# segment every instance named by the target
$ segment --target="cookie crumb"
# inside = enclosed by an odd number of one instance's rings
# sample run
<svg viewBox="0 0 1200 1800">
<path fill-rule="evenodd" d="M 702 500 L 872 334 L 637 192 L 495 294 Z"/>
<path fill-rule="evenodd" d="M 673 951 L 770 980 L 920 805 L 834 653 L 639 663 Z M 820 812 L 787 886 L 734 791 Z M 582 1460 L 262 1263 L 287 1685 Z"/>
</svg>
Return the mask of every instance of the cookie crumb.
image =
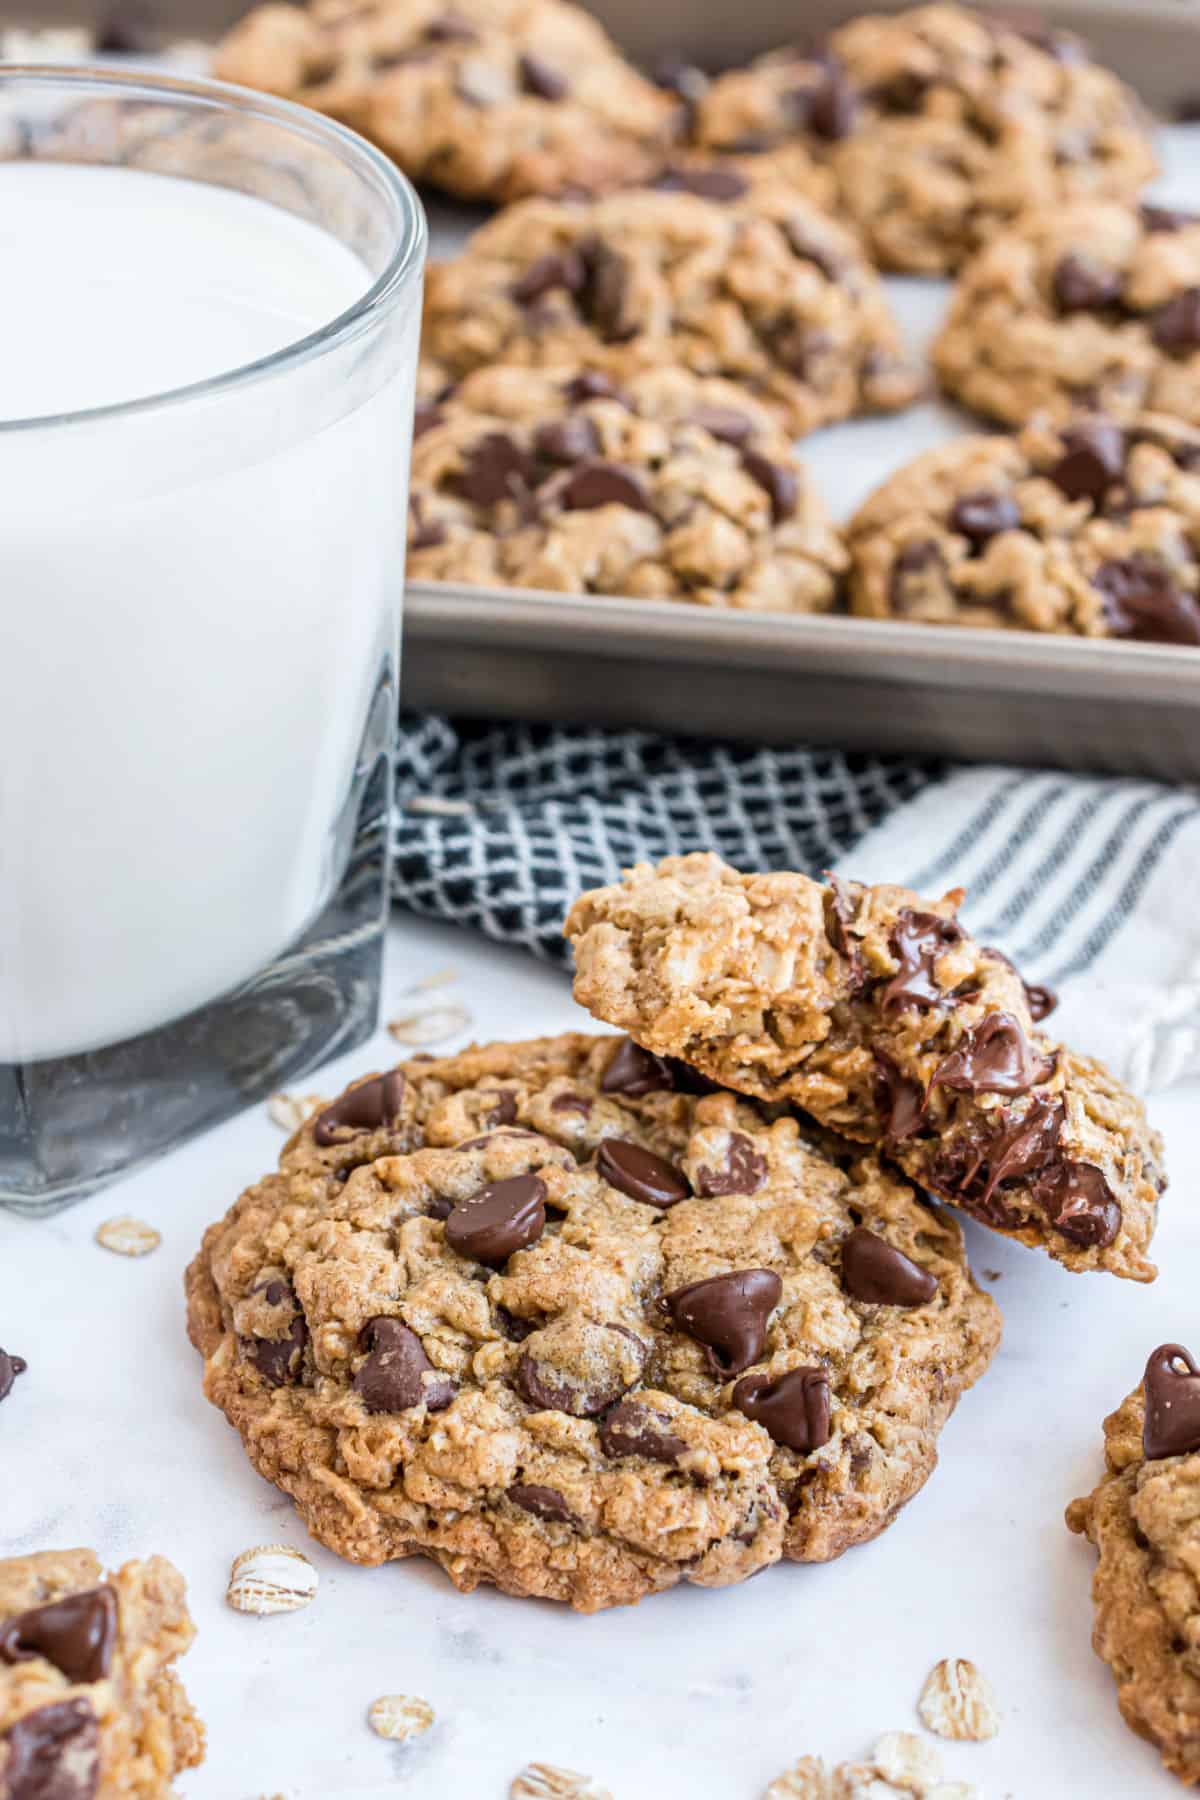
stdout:
<svg viewBox="0 0 1200 1800">
<path fill-rule="evenodd" d="M 441 1007 L 435 1007 L 413 1013 L 388 1022 L 388 1033 L 399 1043 L 409 1045 L 427 1045 L 445 1041 L 468 1028 L 471 1022 L 471 1013 L 458 1002 Z"/>
<path fill-rule="evenodd" d="M 998 1735 L 1000 1721 L 994 1693 L 988 1680 L 970 1660 L 956 1658 L 943 1660 L 936 1665 L 925 1682 L 918 1703 L 918 1712 L 928 1729 L 943 1738 L 965 1741 L 985 1741 Z"/>
<path fill-rule="evenodd" d="M 103 1247 L 117 1254 L 129 1257 L 141 1257 L 154 1251 L 162 1243 L 161 1233 L 145 1222 L 128 1215 L 120 1215 L 106 1221 L 96 1228 L 95 1241 Z"/>
<path fill-rule="evenodd" d="M 368 1712 L 368 1721 L 373 1731 L 381 1737 L 396 1742 L 406 1742 L 425 1733 L 434 1723 L 435 1714 L 428 1702 L 417 1696 L 398 1694 L 379 1697 L 373 1702 Z"/>
<path fill-rule="evenodd" d="M 514 1778 L 509 1791 L 510 1800 L 613 1800 L 609 1790 L 600 1787 L 590 1776 L 567 1769 L 542 1763 L 530 1763 Z"/>
<path fill-rule="evenodd" d="M 317 1570 L 302 1553 L 286 1545 L 267 1545 L 252 1548 L 240 1554 L 233 1562 L 226 1600 L 234 1610 L 258 1616 L 268 1616 L 296 1611 L 309 1604 L 316 1594 L 319 1580 Z"/>
</svg>

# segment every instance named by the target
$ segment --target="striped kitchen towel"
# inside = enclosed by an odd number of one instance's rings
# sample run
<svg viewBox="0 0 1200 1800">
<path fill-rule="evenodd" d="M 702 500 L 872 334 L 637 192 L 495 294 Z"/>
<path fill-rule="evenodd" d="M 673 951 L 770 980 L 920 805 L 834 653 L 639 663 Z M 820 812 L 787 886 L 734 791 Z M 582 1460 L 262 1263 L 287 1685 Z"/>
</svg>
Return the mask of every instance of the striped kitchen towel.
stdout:
<svg viewBox="0 0 1200 1800">
<path fill-rule="evenodd" d="M 1029 979 L 1054 986 L 1061 996 L 1054 1031 L 1103 1060 L 1142 1093 L 1200 1072 L 1200 794 L 1137 780 L 988 766 L 958 767 L 815 748 L 751 748 L 661 738 L 644 733 L 456 722 L 426 715 L 407 719 L 402 730 L 395 838 L 394 898 L 409 910 L 459 923 L 549 958 L 566 960 L 560 922 L 581 889 L 614 880 L 629 863 L 697 849 L 714 850 L 739 868 L 835 870 L 858 880 L 901 882 L 932 898 L 955 886 L 968 890 L 961 917 L 977 936 L 1007 953 Z"/>
</svg>

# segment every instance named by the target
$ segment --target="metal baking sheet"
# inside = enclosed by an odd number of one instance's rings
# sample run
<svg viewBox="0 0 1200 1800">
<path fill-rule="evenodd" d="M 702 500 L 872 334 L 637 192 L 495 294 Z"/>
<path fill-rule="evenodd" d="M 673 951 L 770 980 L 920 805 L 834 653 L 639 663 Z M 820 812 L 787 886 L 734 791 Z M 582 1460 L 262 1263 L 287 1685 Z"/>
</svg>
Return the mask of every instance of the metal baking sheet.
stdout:
<svg viewBox="0 0 1200 1800">
<path fill-rule="evenodd" d="M 412 583 L 407 592 L 403 688 L 406 704 L 474 715 L 582 722 L 776 742 L 810 739 L 858 748 L 1099 769 L 1200 781 L 1200 653 L 1189 649 L 831 617 L 811 618 L 713 610 L 692 605 Z M 802 439 L 800 451 L 836 516 L 844 519 L 892 471 L 923 449 L 983 426 L 949 404 L 932 399 L 898 416 L 849 422 Z M 913 351 L 923 354 L 943 315 L 949 284 L 915 278 L 888 278 L 886 284 Z M 1200 206 L 1200 124 L 1163 130 L 1161 197 L 1180 205 Z M 434 255 L 451 254 L 481 214 L 435 204 L 431 209 Z"/>
</svg>

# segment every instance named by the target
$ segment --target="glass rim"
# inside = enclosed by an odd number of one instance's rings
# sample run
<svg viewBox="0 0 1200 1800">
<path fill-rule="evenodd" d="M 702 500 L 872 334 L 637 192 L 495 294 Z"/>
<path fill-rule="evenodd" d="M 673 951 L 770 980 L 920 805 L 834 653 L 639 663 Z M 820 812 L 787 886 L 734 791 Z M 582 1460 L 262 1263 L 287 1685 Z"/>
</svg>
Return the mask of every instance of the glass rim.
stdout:
<svg viewBox="0 0 1200 1800">
<path fill-rule="evenodd" d="M 273 123 L 326 148 L 373 179 L 392 201 L 397 217 L 396 243 L 385 267 L 354 302 L 320 326 L 271 353 L 206 378 L 131 399 L 88 408 L 0 420 L 0 433 L 55 429 L 123 418 L 241 389 L 314 360 L 353 340 L 396 305 L 414 272 L 421 270 L 427 248 L 428 222 L 413 186 L 390 159 L 350 128 L 293 102 L 207 77 L 176 76 L 152 69 L 128 71 L 84 64 L 5 63 L 0 66 L 0 95 L 19 85 L 109 90 L 133 97 L 175 99 Z M 169 180 L 195 177 L 149 170 Z"/>
</svg>

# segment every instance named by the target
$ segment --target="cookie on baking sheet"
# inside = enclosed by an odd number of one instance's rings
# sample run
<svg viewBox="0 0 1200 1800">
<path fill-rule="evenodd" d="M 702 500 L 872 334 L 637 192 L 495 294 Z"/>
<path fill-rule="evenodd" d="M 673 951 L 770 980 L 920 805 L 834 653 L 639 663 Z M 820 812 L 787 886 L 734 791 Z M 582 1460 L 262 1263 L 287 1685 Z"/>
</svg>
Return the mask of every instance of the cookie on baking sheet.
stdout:
<svg viewBox="0 0 1200 1800">
<path fill-rule="evenodd" d="M 106 1575 L 91 1550 L 49 1551 L 0 1561 L 0 1794 L 7 1800 L 94 1800 L 117 1795 L 169 1800 L 174 1775 L 203 1761 L 204 1729 L 171 1665 L 187 1650 L 195 1635 L 186 1605 L 183 1579 L 161 1556 L 127 1563 L 114 1575 Z"/>
<path fill-rule="evenodd" d="M 847 557 L 839 534 L 774 415 L 742 387 L 667 366 L 633 373 L 621 386 L 600 372 L 556 371 L 497 365 L 479 369 L 441 402 L 419 410 L 409 500 L 409 571 L 413 578 L 688 601 L 707 606 L 802 612 L 826 611 L 833 605 Z"/>
<path fill-rule="evenodd" d="M 596 19 L 568 0 L 315 0 L 298 7 L 267 0 L 236 26 L 217 52 L 216 72 L 225 79 L 286 96 L 356 127 L 389 153 L 410 176 L 466 198 L 505 202 L 531 194 L 602 191 L 652 176 L 676 134 L 679 105 L 626 62 Z"/>
<path fill-rule="evenodd" d="M 799 142 L 829 163 L 843 207 L 881 266 L 933 274 L 950 271 L 998 229 L 1029 207 L 1081 197 L 1133 197 L 1157 168 L 1145 117 L 1129 88 L 1090 59 L 1081 40 L 1038 24 L 1033 18 L 983 14 L 952 5 L 926 5 L 891 16 L 862 16 L 834 31 L 822 51 L 780 50 L 716 80 L 697 98 L 691 113 L 694 140 L 708 148 L 772 153 Z"/>
<path fill-rule="evenodd" d="M 917 397 L 922 378 L 908 359 L 881 285 L 852 236 L 799 191 L 769 183 L 724 201 L 670 188 L 617 194 L 583 205 L 534 199 L 508 209 L 474 233 L 461 256 L 428 269 L 423 352 L 441 382 L 452 382 L 485 363 L 598 369 L 622 383 L 639 369 L 673 363 L 697 374 L 735 380 L 775 410 L 794 434 L 858 413 L 899 409 Z"/>
<path fill-rule="evenodd" d="M 922 454 L 890 478 L 860 508 L 845 529 L 851 557 L 850 594 L 852 609 L 865 616 L 939 624 L 1008 628 L 1197 646 L 1200 642 L 1200 431 L 1161 415 L 1141 415 L 1122 424 L 1105 415 L 1080 415 L 1071 423 L 1035 422 L 1018 436 L 964 437 Z"/>
<path fill-rule="evenodd" d="M 697 853 L 627 870 L 622 883 L 584 893 L 566 920 L 576 959 L 575 997 L 598 1018 L 623 1028 L 651 1053 L 680 1057 L 715 1081 L 768 1102 L 797 1104 L 829 1129 L 885 1152 L 914 1180 L 1003 1234 L 1044 1250 L 1074 1271 L 1102 1270 L 1144 1282 L 1157 1273 L 1146 1256 L 1162 1188 L 1161 1145 L 1138 1101 L 1098 1064 L 1050 1041 L 1036 1027 L 1055 1003 L 1048 989 L 1028 987 L 1006 957 L 974 942 L 955 918 L 961 889 L 931 904 L 904 888 L 785 873 L 741 874 L 710 853 Z"/>
<path fill-rule="evenodd" d="M 1017 424 L 1041 411 L 1061 420 L 1084 407 L 1124 418 L 1155 410 L 1200 426 L 1200 215 L 1156 205 L 1094 201 L 1038 211 L 990 243 L 963 270 L 932 356 L 945 389 L 979 413 Z"/>
<path fill-rule="evenodd" d="M 1117 1681 L 1119 1707 L 1128 1726 L 1157 1747 L 1167 1767 L 1188 1785 L 1200 1784 L 1200 1585 L 1197 1580 L 1200 1504 L 1200 1370 L 1187 1349 L 1168 1342 L 1150 1353 L 1142 1383 L 1104 1423 L 1106 1473 L 1092 1493 L 1071 1503 L 1066 1516 L 1070 1530 L 1086 1535 L 1099 1554 L 1092 1587 L 1095 1615 L 1093 1646 Z"/>
<path fill-rule="evenodd" d="M 280 1170 L 251 1187 L 208 1235 L 188 1275 L 190 1335 L 206 1358 L 205 1391 L 239 1431 L 254 1467 L 292 1496 L 305 1523 L 328 1547 L 362 1564 L 426 1554 L 464 1591 L 482 1582 L 596 1611 L 689 1580 L 708 1587 L 733 1583 L 780 1559 L 825 1560 L 878 1533 L 932 1472 L 938 1432 L 962 1392 L 984 1372 L 1000 1336 L 999 1312 L 971 1279 L 958 1226 L 872 1157 L 832 1143 L 612 1036 L 571 1035 L 420 1060 L 356 1085 L 305 1125 L 284 1150 Z"/>
</svg>

